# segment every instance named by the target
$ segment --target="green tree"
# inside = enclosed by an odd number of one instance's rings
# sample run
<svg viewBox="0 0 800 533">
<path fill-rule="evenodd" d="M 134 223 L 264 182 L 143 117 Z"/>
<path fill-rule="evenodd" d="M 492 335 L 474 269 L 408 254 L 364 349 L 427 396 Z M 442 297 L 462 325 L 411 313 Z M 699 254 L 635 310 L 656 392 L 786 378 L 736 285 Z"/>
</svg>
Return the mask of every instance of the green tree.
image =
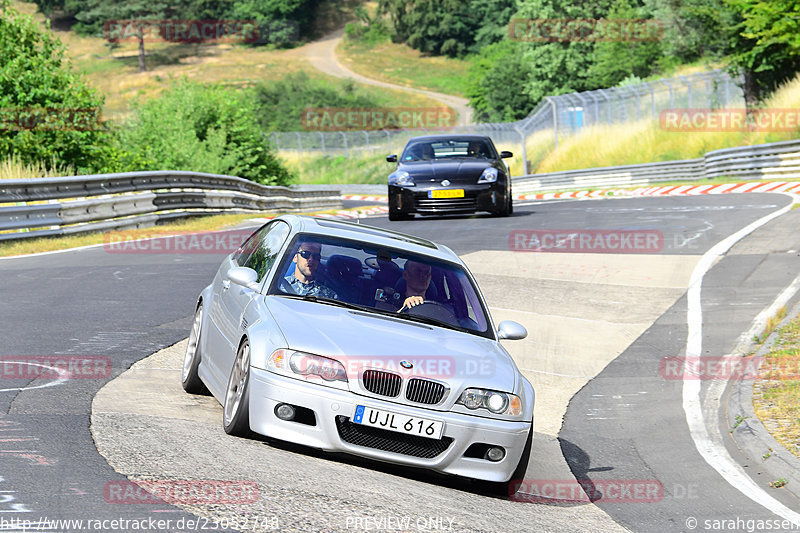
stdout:
<svg viewBox="0 0 800 533">
<path fill-rule="evenodd" d="M 737 13 L 741 21 L 736 27 L 737 34 L 733 42 L 731 60 L 732 70 L 741 70 L 744 76 L 744 93 L 747 106 L 752 109 L 766 96 L 773 91 L 783 82 L 793 77 L 800 69 L 800 4 L 795 0 L 726 0 L 727 5 Z"/>
<path fill-rule="evenodd" d="M 79 31 L 92 32 L 98 34 L 105 31 L 107 27 L 120 21 L 128 21 L 124 26 L 132 28 L 138 41 L 139 57 L 139 72 L 146 72 L 145 51 L 145 34 L 148 21 L 168 19 L 170 11 L 167 4 L 158 0 L 127 0 L 123 3 L 116 0 L 82 0 L 81 9 L 75 16 L 82 23 L 75 29 Z M 112 42 L 115 37 L 111 37 Z"/>
<path fill-rule="evenodd" d="M 514 121 L 523 118 L 529 114 L 537 102 L 531 98 L 525 89 L 528 80 L 532 74 L 530 66 L 521 55 L 524 44 L 506 39 L 483 48 L 479 54 L 473 58 L 470 68 L 470 82 L 467 90 L 476 120 L 492 122 Z"/>
<path fill-rule="evenodd" d="M 71 165 L 81 168 L 89 167 L 102 156 L 102 150 L 106 137 L 99 122 L 102 97 L 81 77 L 73 72 L 65 56 L 65 48 L 50 31 L 42 29 L 32 18 L 11 8 L 7 0 L 0 0 L 0 157 L 16 153 L 25 163 L 42 162 L 50 168 L 55 165 Z"/>
<path fill-rule="evenodd" d="M 267 185 L 288 185 L 294 178 L 282 165 L 270 147 L 255 119 L 256 113 L 255 103 L 250 95 L 217 85 L 204 85 L 184 80 L 176 84 L 168 91 L 157 98 L 136 105 L 133 117 L 117 131 L 114 147 L 106 172 L 116 172 L 134 170 L 184 170 L 234 175 Z"/>
<path fill-rule="evenodd" d="M 379 11 L 388 15 L 392 23 L 391 35 L 394 42 L 404 42 L 414 48 L 426 53 L 456 57 L 476 52 L 485 46 L 501 39 L 504 34 L 515 5 L 514 0 L 438 0 L 419 2 L 409 2 L 405 0 L 379 0 Z"/>
</svg>

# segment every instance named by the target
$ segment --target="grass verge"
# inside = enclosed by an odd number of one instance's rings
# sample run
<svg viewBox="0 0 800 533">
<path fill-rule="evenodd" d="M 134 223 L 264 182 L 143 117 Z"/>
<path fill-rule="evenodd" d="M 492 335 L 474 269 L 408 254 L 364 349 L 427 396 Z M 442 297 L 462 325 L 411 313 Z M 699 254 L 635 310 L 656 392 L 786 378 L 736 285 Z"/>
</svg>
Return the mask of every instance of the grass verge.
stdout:
<svg viewBox="0 0 800 533">
<path fill-rule="evenodd" d="M 784 326 L 778 329 L 778 338 L 770 351 L 765 357 L 764 366 L 770 370 L 754 383 L 753 401 L 756 414 L 777 441 L 796 456 L 800 457 L 800 317 L 796 317 Z"/>
</svg>

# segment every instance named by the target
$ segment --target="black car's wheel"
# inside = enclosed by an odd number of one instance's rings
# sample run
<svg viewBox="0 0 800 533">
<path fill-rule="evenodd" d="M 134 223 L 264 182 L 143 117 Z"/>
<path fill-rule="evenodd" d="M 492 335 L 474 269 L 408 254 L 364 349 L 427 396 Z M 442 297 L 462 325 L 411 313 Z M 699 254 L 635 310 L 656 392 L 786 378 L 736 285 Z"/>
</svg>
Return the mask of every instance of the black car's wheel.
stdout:
<svg viewBox="0 0 800 533">
<path fill-rule="evenodd" d="M 198 368 L 201 360 L 200 345 L 203 311 L 202 302 L 196 310 L 184 358 L 182 373 L 182 385 L 184 390 L 189 393 L 196 394 L 209 394 L 209 391 L 199 377 L 198 372 Z"/>
<path fill-rule="evenodd" d="M 504 203 L 503 207 L 498 210 L 495 214 L 496 216 L 505 217 L 510 216 L 513 211 L 513 205 L 510 193 L 506 198 L 506 202 Z"/>
<path fill-rule="evenodd" d="M 394 212 L 390 210 L 388 214 L 388 217 L 390 221 L 395 221 L 410 220 L 413 216 L 408 214 L 398 212 Z"/>
<path fill-rule="evenodd" d="M 482 491 L 496 496 L 511 497 L 524 479 L 530 459 L 533 435 L 533 425 L 531 425 L 523 451 L 518 464 L 508 482 L 493 482 L 479 481 Z"/>
<path fill-rule="evenodd" d="M 223 409 L 223 426 L 226 433 L 236 436 L 245 437 L 250 436 L 249 413 L 249 402 L 250 350 L 249 343 L 246 339 L 239 348 L 228 382 Z"/>
</svg>

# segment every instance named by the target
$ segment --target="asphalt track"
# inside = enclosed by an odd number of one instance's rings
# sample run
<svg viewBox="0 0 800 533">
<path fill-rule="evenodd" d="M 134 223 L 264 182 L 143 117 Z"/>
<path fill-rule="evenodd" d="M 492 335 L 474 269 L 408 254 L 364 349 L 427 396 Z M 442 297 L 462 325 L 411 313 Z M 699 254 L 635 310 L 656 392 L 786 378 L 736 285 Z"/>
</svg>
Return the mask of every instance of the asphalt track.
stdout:
<svg viewBox="0 0 800 533">
<path fill-rule="evenodd" d="M 66 380 L 55 386 L 33 388 L 54 382 L 52 375 L 27 380 L 6 372 L 0 377 L 1 430 L 0 455 L 4 501 L 0 505 L 0 519 L 121 518 L 188 519 L 193 515 L 167 504 L 123 505 L 107 502 L 107 483 L 127 479 L 115 471 L 97 451 L 89 424 L 92 398 L 103 385 L 145 357 L 186 337 L 194 299 L 216 270 L 223 254 L 115 253 L 96 248 L 0 261 L 1 290 L 0 307 L 0 355 L 7 357 L 107 356 L 111 375 Z M 594 504 L 616 522 L 634 531 L 703 531 L 703 519 L 776 519 L 706 465 L 690 438 L 681 406 L 680 384 L 658 375 L 661 358 L 681 355 L 686 345 L 686 300 L 680 297 L 640 336 L 572 398 L 557 440 L 574 477 L 601 486 L 617 480 L 657 480 L 665 488 L 659 501 Z M 784 195 L 746 194 L 741 195 L 541 203 L 517 207 L 515 216 L 505 219 L 477 216 L 390 223 L 384 218 L 369 218 L 369 224 L 405 231 L 446 244 L 460 255 L 509 251 L 512 230 L 653 230 L 664 236 L 657 257 L 700 256 L 719 241 L 757 219 L 790 203 Z M 797 214 L 794 210 L 747 237 L 711 269 L 704 282 L 704 349 L 713 354 L 726 355 L 754 318 L 798 273 Z M 472 497 L 469 487 L 457 481 L 428 478 L 417 473 L 345 460 L 327 466 L 350 473 L 347 486 L 357 503 L 360 478 L 377 483 L 397 482 L 396 505 L 411 493 L 416 501 L 468 500 L 472 513 L 485 518 L 502 506 L 504 516 L 519 514 L 529 518 L 515 524 L 519 530 L 575 530 L 579 516 L 591 516 L 589 504 L 523 504 Z M 325 463 L 312 452 L 277 447 L 269 461 L 305 459 Z M 159 450 L 155 440 L 151 457 L 133 458 L 157 463 L 159 455 L 193 457 L 179 449 Z M 788 491 L 770 493 L 794 510 L 799 506 Z M 506 530 L 461 520 L 459 529 Z M 314 485 L 313 471 L 304 471 L 303 485 Z M 251 455 L 228 458 L 232 463 L 257 459 Z M 686 526 L 689 516 L 701 521 L 696 530 Z M 478 279 L 492 288 L 492 276 L 483 273 Z M 302 493 L 291 499 L 304 513 Z M 751 465 L 751 475 L 763 487 L 756 465 Z M 495 265 L 493 275 L 502 280 L 503 269 Z M 307 526 L 320 526 L 309 513 Z M 744 465 L 749 459 L 730 453 Z M 197 428 L 183 427 L 189 436 Z M 527 472 L 536 475 L 535 462 Z"/>
</svg>

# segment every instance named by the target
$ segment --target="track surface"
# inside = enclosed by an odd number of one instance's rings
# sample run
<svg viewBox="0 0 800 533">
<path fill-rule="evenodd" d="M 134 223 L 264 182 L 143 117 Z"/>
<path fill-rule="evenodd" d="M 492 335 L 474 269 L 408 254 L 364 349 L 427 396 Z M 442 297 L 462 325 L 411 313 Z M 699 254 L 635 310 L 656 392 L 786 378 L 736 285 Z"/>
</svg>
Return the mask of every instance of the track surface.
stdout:
<svg viewBox="0 0 800 533">
<path fill-rule="evenodd" d="M 181 519 L 192 516 L 169 505 L 118 505 L 104 502 L 104 485 L 122 479 L 97 452 L 89 427 L 91 398 L 102 385 L 140 359 L 187 336 L 194 298 L 212 277 L 223 254 L 114 254 L 100 248 L 0 261 L 2 279 L 0 356 L 101 356 L 110 358 L 112 374 L 109 378 L 69 380 L 57 386 L 32 389 L 53 379 L 26 380 L 3 378 L 0 397 L 3 413 L 0 446 L 5 503 L 0 504 L 5 519 L 72 518 L 96 519 L 131 518 Z M 635 531 L 684 531 L 686 518 L 775 518 L 732 487 L 702 461 L 689 438 L 680 404 L 679 384 L 663 380 L 657 372 L 660 358 L 679 355 L 685 344 L 685 301 L 681 300 L 573 399 L 560 434 L 561 444 L 575 476 L 581 479 L 659 479 L 665 487 L 664 499 L 659 503 L 599 505 L 620 524 Z M 733 196 L 608 200 L 593 202 L 557 202 L 517 207 L 515 216 L 505 220 L 481 216 L 391 223 L 384 219 L 369 219 L 369 223 L 432 238 L 463 254 L 485 250 L 509 250 L 509 233 L 515 229 L 656 229 L 664 234 L 664 254 L 698 255 L 729 234 L 790 202 L 781 195 L 748 194 Z M 714 268 L 705 281 L 706 349 L 723 355 L 757 314 L 797 275 L 798 238 L 779 220 L 759 236 L 753 235 Z M 532 505 L 519 529 L 574 530 L 574 508 Z M 411 484 L 419 497 L 462 498 L 463 485 L 441 482 L 451 488 L 416 483 L 421 475 L 396 473 Z M 542 528 L 534 522 L 535 508 L 546 508 L 553 527 Z M 471 509 L 485 516 L 494 501 L 485 499 L 486 509 Z M 640 393 L 649 392 L 620 402 L 621 393 Z M 781 231 L 781 240 L 763 238 Z"/>
</svg>

